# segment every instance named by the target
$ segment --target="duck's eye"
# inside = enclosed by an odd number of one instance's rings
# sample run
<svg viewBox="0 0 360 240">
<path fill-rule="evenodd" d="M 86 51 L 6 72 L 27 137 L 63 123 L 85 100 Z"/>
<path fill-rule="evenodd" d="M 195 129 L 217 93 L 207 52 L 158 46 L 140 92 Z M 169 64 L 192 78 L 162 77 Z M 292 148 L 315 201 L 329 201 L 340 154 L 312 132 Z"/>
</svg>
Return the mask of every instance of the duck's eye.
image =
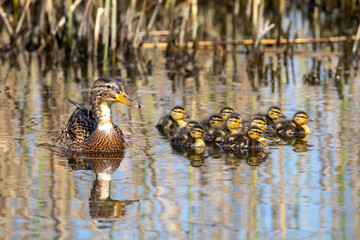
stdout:
<svg viewBox="0 0 360 240">
<path fill-rule="evenodd" d="M 105 86 L 109 89 L 112 87 L 109 85 Z"/>
</svg>

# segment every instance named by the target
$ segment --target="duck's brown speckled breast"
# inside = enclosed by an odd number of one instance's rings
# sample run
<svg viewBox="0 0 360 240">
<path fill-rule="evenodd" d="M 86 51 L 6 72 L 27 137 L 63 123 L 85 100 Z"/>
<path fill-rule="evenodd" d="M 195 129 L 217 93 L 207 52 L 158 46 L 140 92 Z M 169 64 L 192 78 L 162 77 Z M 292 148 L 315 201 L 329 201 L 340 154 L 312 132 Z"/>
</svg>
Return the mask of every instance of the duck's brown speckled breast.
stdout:
<svg viewBox="0 0 360 240">
<path fill-rule="evenodd" d="M 122 133 L 121 135 L 114 129 L 108 132 L 96 129 L 87 140 L 83 142 L 82 147 L 83 145 L 83 150 L 88 151 L 120 151 L 125 149 L 124 139 Z"/>
</svg>

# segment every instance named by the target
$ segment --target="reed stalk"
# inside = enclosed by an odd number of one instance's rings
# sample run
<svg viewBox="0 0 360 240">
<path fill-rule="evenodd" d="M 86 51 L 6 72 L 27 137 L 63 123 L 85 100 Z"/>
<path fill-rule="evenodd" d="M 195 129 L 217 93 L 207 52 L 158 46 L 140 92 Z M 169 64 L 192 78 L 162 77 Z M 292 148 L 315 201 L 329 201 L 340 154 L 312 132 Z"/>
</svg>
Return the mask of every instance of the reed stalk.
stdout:
<svg viewBox="0 0 360 240">
<path fill-rule="evenodd" d="M 179 38 L 179 42 L 180 48 L 183 48 L 185 42 L 184 37 L 185 39 L 185 29 L 187 20 L 189 16 L 189 12 L 192 0 L 187 0 L 187 1 L 183 8 L 183 15 L 181 27 L 180 32 Z"/>
<path fill-rule="evenodd" d="M 68 0 L 68 18 L 67 29 L 68 43 L 70 50 L 72 47 L 72 41 L 73 25 L 73 12 L 71 7 L 72 5 L 72 0 Z"/>
<path fill-rule="evenodd" d="M 147 26 L 145 35 L 142 39 L 142 40 L 139 45 L 139 49 L 141 49 L 143 44 L 144 44 L 145 40 L 148 38 L 150 29 L 151 29 L 154 23 L 156 15 L 157 15 L 159 8 L 162 2 L 162 0 L 158 0 L 155 7 L 152 15 L 148 24 L 148 26 Z"/>
<path fill-rule="evenodd" d="M 358 42 L 360 38 L 360 24 L 359 24 L 355 38 L 355 39 L 352 50 L 352 57 L 354 57 L 357 51 L 358 43 Z"/>
<path fill-rule="evenodd" d="M 112 0 L 111 3 L 111 50 L 113 59 L 115 60 L 117 44 L 116 41 L 116 36 L 117 18 L 117 0 Z"/>
<path fill-rule="evenodd" d="M 141 11 L 138 22 L 135 32 L 133 39 L 133 46 L 135 47 L 137 43 L 137 41 L 139 34 L 141 25 L 143 21 L 143 17 L 145 13 L 146 8 L 147 0 L 143 0 L 142 10 Z"/>
<path fill-rule="evenodd" d="M 105 3 L 104 19 L 105 24 L 104 33 L 104 46 L 105 44 L 103 63 L 103 71 L 105 72 L 107 68 L 107 64 L 109 48 L 109 43 L 110 35 L 109 37 L 110 31 L 109 32 L 110 26 L 110 19 L 109 15 L 110 11 L 110 0 L 106 0 Z"/>
<path fill-rule="evenodd" d="M 96 16 L 94 32 L 94 54 L 93 52 L 95 59 L 98 55 L 99 38 L 100 36 L 100 28 L 102 16 L 104 12 L 104 8 L 98 8 Z"/>
<path fill-rule="evenodd" d="M 198 22 L 198 1 L 196 0 L 192 0 L 191 6 L 192 16 L 192 40 L 196 42 L 197 38 Z"/>
<path fill-rule="evenodd" d="M 1 7 L 0 5 L 0 15 L 3 20 L 7 31 L 10 37 L 12 37 L 14 35 L 14 31 L 8 19 L 7 15 L 3 9 L 2 5 Z"/>
<path fill-rule="evenodd" d="M 27 12 L 28 12 L 28 9 L 32 0 L 27 0 L 26 4 L 25 5 L 24 9 L 22 13 L 16 29 L 15 31 L 15 35 L 19 35 L 18 34 L 20 31 L 24 20 Z"/>
</svg>

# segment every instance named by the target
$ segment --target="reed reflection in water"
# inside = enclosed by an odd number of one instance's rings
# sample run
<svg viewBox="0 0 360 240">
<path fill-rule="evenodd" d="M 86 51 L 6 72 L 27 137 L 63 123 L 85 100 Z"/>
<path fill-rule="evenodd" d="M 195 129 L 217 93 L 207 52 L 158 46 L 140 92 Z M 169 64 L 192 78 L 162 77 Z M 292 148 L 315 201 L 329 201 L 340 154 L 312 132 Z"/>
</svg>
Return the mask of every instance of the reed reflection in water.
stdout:
<svg viewBox="0 0 360 240">
<path fill-rule="evenodd" d="M 41 238 L 119 238 L 126 239 L 141 238 L 219 238 L 223 239 L 264 238 L 359 238 L 360 215 L 359 198 L 359 138 L 356 134 L 360 129 L 358 125 L 360 90 L 359 72 L 355 67 L 351 68 L 341 90 L 344 97 L 339 98 L 339 91 L 330 78 L 323 75 L 318 86 L 302 80 L 303 75 L 311 70 L 313 58 L 299 56 L 292 59 L 294 64 L 285 66 L 277 55 L 266 56 L 264 61 L 277 64 L 282 74 L 273 82 L 270 73 L 262 78 L 246 71 L 247 55 L 236 54 L 229 56 L 220 75 L 213 74 L 213 59 L 205 52 L 199 54 L 196 64 L 199 74 L 187 76 L 183 72 L 169 71 L 164 68 L 166 62 L 161 52 L 146 52 L 145 56 L 154 62 L 152 76 L 127 78 L 126 66 L 120 65 L 106 73 L 122 82 L 127 93 L 143 105 L 140 110 L 118 105 L 112 107 L 113 119 L 123 130 L 128 146 L 124 156 L 95 160 L 88 157 L 66 156 L 54 145 L 74 108 L 66 99 L 88 103 L 88 92 L 95 78 L 102 74 L 93 63 L 49 66 L 46 59 L 37 55 L 20 55 L 12 61 L 1 61 L 0 110 L 0 232 L 8 238 L 36 237 Z M 196 120 L 201 120 L 225 106 L 233 106 L 243 117 L 266 109 L 276 103 L 290 117 L 298 110 L 304 110 L 318 123 L 311 125 L 313 132 L 309 139 L 268 146 L 264 151 L 254 155 L 226 153 L 208 146 L 203 153 L 176 152 L 154 127 L 158 119 L 169 112 L 174 105 L 183 105 Z M 336 68 L 338 59 L 334 57 L 316 57 L 321 59 L 323 72 Z"/>
</svg>

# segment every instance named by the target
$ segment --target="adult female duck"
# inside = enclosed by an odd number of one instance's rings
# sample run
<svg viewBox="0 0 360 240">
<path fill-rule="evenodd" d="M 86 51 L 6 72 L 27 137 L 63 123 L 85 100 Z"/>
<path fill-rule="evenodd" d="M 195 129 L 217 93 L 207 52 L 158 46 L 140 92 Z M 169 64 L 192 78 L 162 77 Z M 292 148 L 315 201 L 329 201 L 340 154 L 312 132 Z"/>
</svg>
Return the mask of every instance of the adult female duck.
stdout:
<svg viewBox="0 0 360 240">
<path fill-rule="evenodd" d="M 113 103 L 120 102 L 132 107 L 140 108 L 140 105 L 135 101 L 128 97 L 119 83 L 114 78 L 107 76 L 100 76 L 93 84 L 90 94 L 90 101 L 91 109 L 86 108 L 84 104 L 79 104 L 69 99 L 69 101 L 77 107 L 71 116 L 64 130 L 62 131 L 61 140 L 62 145 L 76 151 L 94 152 L 103 151 L 111 152 L 124 150 L 125 148 L 123 134 L 120 128 L 111 121 L 111 112 L 110 108 Z"/>
</svg>

